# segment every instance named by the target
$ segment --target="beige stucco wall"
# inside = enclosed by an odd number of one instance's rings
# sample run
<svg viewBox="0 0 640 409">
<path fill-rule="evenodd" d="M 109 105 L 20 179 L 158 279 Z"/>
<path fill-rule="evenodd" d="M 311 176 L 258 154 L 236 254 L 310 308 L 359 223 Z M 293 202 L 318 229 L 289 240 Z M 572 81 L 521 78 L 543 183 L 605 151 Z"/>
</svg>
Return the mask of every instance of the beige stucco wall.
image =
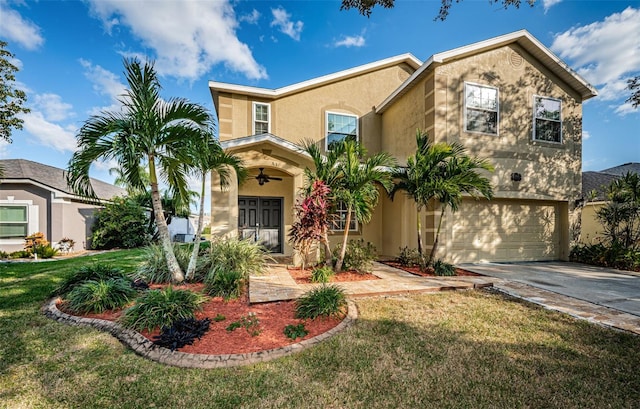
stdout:
<svg viewBox="0 0 640 409">
<path fill-rule="evenodd" d="M 604 206 L 605 202 L 594 202 L 592 203 L 586 203 L 582 209 L 581 216 L 582 214 L 580 242 L 584 244 L 594 244 L 599 242 L 602 238 L 603 227 L 596 217 L 596 212 Z"/>
</svg>

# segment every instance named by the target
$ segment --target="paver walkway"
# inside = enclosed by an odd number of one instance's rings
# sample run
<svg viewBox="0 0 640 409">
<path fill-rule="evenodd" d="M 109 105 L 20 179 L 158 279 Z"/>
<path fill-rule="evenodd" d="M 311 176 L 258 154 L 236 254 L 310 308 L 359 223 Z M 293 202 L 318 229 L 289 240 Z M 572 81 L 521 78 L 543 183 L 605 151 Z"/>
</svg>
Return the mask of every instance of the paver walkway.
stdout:
<svg viewBox="0 0 640 409">
<path fill-rule="evenodd" d="M 381 279 L 363 281 L 338 283 L 351 297 L 411 293 L 438 292 L 436 291 L 493 287 L 507 294 L 542 306 L 548 309 L 557 311 L 601 325 L 631 332 L 640 335 L 640 316 L 635 315 L 551 291 L 508 279 L 485 276 L 473 277 L 419 277 L 404 271 L 379 263 L 374 263 L 373 273 Z M 249 293 L 250 303 L 256 303 L 289 300 L 295 299 L 318 284 L 297 284 L 287 271 L 285 264 L 272 264 L 264 275 L 250 277 Z M 463 268 L 474 270 L 465 265 Z"/>
<path fill-rule="evenodd" d="M 420 277 L 398 269 L 376 262 L 372 272 L 379 280 L 372 280 L 338 283 L 345 291 L 349 295 L 353 297 L 362 296 L 398 294 L 417 292 L 434 292 L 447 290 L 470 289 L 491 286 L 494 279 L 489 277 Z M 319 284 L 297 284 L 290 275 L 284 264 L 272 264 L 264 275 L 251 276 L 249 284 L 249 298 L 251 303 L 269 302 L 295 299 Z"/>
</svg>

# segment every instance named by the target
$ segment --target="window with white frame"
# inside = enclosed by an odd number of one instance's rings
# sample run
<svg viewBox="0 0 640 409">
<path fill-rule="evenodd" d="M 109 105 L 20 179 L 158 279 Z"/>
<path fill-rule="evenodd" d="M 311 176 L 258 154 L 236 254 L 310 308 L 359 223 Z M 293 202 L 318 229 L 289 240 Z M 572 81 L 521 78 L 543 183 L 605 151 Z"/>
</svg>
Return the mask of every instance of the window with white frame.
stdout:
<svg viewBox="0 0 640 409">
<path fill-rule="evenodd" d="M 469 132 L 473 132 L 491 134 L 498 135 L 499 108 L 499 97 L 498 88 L 469 83 L 465 83 L 465 130 Z"/>
<path fill-rule="evenodd" d="M 265 103 L 253 102 L 253 134 L 256 135 L 270 132 L 270 105 Z"/>
<path fill-rule="evenodd" d="M 335 231 L 344 231 L 346 225 L 347 213 L 347 206 L 344 202 L 339 202 L 336 207 L 335 217 L 332 221 L 331 229 Z M 352 210 L 349 226 L 349 231 L 358 231 L 358 222 L 353 211 Z"/>
<path fill-rule="evenodd" d="M 562 143 L 561 100 L 552 98 L 538 96 L 534 96 L 534 113 L 533 136 L 534 140 L 558 143 Z"/>
<path fill-rule="evenodd" d="M 0 205 L 0 239 L 22 239 L 28 235 L 28 228 L 29 224 L 28 215 L 28 206 L 24 205 Z"/>
<path fill-rule="evenodd" d="M 354 115 L 345 114 L 330 112 L 326 112 L 326 149 L 330 150 L 333 144 L 346 140 L 351 140 L 358 141 L 358 117 Z"/>
</svg>

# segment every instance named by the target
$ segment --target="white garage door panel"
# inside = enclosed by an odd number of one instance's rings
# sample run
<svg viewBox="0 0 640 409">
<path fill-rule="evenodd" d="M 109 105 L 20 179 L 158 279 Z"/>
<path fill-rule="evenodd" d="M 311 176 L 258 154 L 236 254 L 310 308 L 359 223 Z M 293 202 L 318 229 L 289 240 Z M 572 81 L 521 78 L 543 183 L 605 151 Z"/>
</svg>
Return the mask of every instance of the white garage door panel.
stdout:
<svg viewBox="0 0 640 409">
<path fill-rule="evenodd" d="M 465 201 L 457 213 L 453 215 L 454 221 L 452 235 L 452 257 L 457 262 L 557 260 L 560 239 L 557 212 L 558 206 L 554 204 L 524 204 L 507 201 L 493 201 L 488 203 L 479 201 Z"/>
</svg>

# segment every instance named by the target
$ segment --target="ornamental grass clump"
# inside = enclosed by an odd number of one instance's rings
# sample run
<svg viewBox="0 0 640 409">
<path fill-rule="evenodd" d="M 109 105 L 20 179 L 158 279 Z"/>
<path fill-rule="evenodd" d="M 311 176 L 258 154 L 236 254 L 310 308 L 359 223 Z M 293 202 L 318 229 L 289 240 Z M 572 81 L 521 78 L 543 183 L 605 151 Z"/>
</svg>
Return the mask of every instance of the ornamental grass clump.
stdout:
<svg viewBox="0 0 640 409">
<path fill-rule="evenodd" d="M 455 276 L 456 274 L 455 266 L 439 259 L 434 262 L 433 266 L 434 270 L 434 274 L 437 276 Z"/>
<path fill-rule="evenodd" d="M 130 280 L 121 278 L 109 278 L 109 279 L 97 281 L 91 280 L 80 283 L 71 290 L 66 297 L 68 308 L 75 313 L 101 313 L 107 310 L 111 310 L 121 308 L 128 304 L 135 295 L 137 291 L 132 288 Z"/>
<path fill-rule="evenodd" d="M 128 275 L 125 271 L 107 264 L 95 263 L 97 264 L 87 265 L 83 266 L 65 278 L 56 290 L 55 293 L 59 295 L 64 295 L 68 293 L 77 286 L 88 281 L 102 281 L 112 279 L 121 279 L 130 282 Z"/>
<path fill-rule="evenodd" d="M 202 270 L 207 271 L 209 276 L 212 269 L 230 271 L 234 271 L 241 274 L 243 279 L 248 279 L 250 274 L 259 274 L 264 270 L 268 256 L 264 247 L 252 240 L 242 240 L 235 238 L 213 240 L 209 249 L 205 254 Z M 195 280 L 203 280 L 202 273 L 198 279 L 198 272 L 196 272 Z"/>
<path fill-rule="evenodd" d="M 331 267 L 327 266 L 321 266 L 323 267 L 318 267 L 312 270 L 311 277 L 311 283 L 328 283 L 332 277 L 335 273 Z"/>
<path fill-rule="evenodd" d="M 343 289 L 336 285 L 327 285 L 323 284 L 322 286 L 315 288 L 304 294 L 297 300 L 295 318 L 310 319 L 314 319 L 321 316 L 326 317 L 337 317 L 343 314 L 347 306 L 347 300 Z"/>
<path fill-rule="evenodd" d="M 206 301 L 206 297 L 200 294 L 187 290 L 175 290 L 170 286 L 164 289 L 147 291 L 137 298 L 135 305 L 125 310 L 120 320 L 123 326 L 139 331 L 145 329 L 150 331 L 157 327 L 170 327 L 178 320 L 182 319 L 193 318 L 196 311 L 200 310 L 202 304 Z"/>
<path fill-rule="evenodd" d="M 245 285 L 245 280 L 243 276 L 240 272 L 232 270 L 226 270 L 221 267 L 214 267 L 204 280 L 207 293 L 212 296 L 217 297 L 222 297 L 226 300 L 238 298 L 243 292 Z"/>
</svg>

